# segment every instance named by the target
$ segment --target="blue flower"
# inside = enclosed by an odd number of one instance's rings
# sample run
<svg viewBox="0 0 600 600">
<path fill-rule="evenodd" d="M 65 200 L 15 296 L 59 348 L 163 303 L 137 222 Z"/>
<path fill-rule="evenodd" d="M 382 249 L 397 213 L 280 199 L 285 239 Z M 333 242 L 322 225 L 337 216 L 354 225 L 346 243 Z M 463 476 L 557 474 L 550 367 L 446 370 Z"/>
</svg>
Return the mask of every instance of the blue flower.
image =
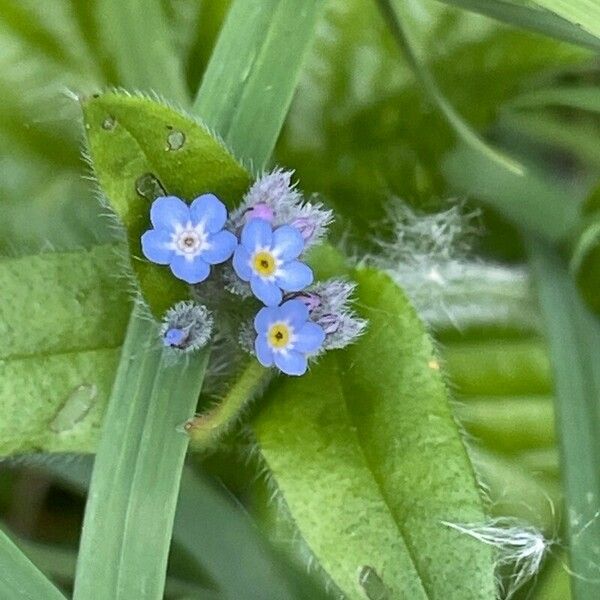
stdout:
<svg viewBox="0 0 600 600">
<path fill-rule="evenodd" d="M 310 321 L 308 308 L 303 302 L 294 299 L 288 301 L 277 307 L 264 307 L 257 314 L 254 321 L 254 326 L 258 335 L 255 341 L 255 353 L 260 363 L 267 368 L 275 364 L 284 374 L 302 376 L 307 370 L 307 355 L 316 353 L 321 347 L 325 339 L 325 333 L 322 327 Z"/>
<path fill-rule="evenodd" d="M 142 251 L 146 258 L 155 263 L 169 266 L 176 277 L 190 284 L 195 284 L 203 281 L 210 275 L 210 265 L 222 263 L 231 257 L 237 244 L 236 236 L 228 231 L 223 230 L 227 217 L 227 208 L 214 194 L 204 194 L 195 199 L 190 206 L 175 196 L 158 197 L 152 204 L 150 214 L 151 221 L 154 228 L 144 233 L 141 238 Z"/>
<path fill-rule="evenodd" d="M 300 291 L 313 282 L 313 272 L 308 266 L 297 259 L 304 249 L 305 243 L 303 237 L 296 228 L 284 225 L 274 230 L 269 222 L 258 217 L 247 222 L 242 231 L 240 245 L 236 248 L 233 259 L 234 270 L 243 281 L 249 282 L 255 296 L 268 306 L 277 306 L 282 302 L 283 292 L 295 292 Z"/>
</svg>

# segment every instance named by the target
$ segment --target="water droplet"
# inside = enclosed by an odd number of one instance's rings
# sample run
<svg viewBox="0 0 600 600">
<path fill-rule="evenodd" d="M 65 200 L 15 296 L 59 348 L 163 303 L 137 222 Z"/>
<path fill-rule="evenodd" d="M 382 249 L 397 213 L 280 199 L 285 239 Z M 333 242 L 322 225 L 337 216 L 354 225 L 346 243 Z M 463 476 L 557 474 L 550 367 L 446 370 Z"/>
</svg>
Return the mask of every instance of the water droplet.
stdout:
<svg viewBox="0 0 600 600">
<path fill-rule="evenodd" d="M 373 567 L 367 566 L 363 566 L 359 568 L 358 579 L 359 585 L 361 586 L 369 600 L 390 600 L 392 597 L 389 589 L 385 585 Z"/>
<path fill-rule="evenodd" d="M 96 385 L 84 384 L 80 384 L 73 389 L 59 408 L 49 426 L 52 431 L 58 433 L 70 430 L 86 416 L 93 405 L 98 393 Z"/>
<path fill-rule="evenodd" d="M 152 202 L 157 198 L 161 196 L 165 196 L 166 194 L 165 190 L 160 182 L 154 174 L 150 173 L 146 173 L 137 179 L 135 185 L 137 193 L 141 196 Z"/>
<path fill-rule="evenodd" d="M 105 130 L 112 130 L 115 128 L 116 124 L 116 120 L 113 116 L 109 115 L 104 118 L 104 119 L 102 123 L 102 128 Z"/>
<path fill-rule="evenodd" d="M 186 138 L 184 133 L 178 130 L 173 130 L 168 133 L 167 139 L 167 151 L 176 151 L 182 148 L 185 142 Z"/>
</svg>

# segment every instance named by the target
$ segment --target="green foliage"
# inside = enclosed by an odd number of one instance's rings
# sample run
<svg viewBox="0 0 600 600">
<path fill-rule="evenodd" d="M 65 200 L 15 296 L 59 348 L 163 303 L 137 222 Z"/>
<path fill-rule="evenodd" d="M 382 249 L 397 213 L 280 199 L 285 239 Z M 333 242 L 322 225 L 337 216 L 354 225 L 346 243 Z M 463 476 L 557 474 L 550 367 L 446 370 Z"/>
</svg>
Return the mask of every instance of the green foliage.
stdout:
<svg viewBox="0 0 600 600">
<path fill-rule="evenodd" d="M 158 328 L 138 305 L 132 314 L 96 457 L 79 552 L 74 595 L 75 600 L 92 598 L 118 600 L 140 598 L 160 600 L 163 596 L 167 562 L 180 478 L 188 442 L 187 436 L 175 430 L 194 409 L 203 381 L 208 355 L 206 349 L 192 357 L 174 357 L 170 348 L 162 348 L 158 340 Z"/>
<path fill-rule="evenodd" d="M 252 425 L 259 445 L 294 522 L 325 572 L 349 598 L 363 598 L 358 575 L 365 566 L 372 568 L 388 590 L 389 597 L 434 598 L 491 598 L 494 594 L 491 551 L 441 523 L 479 523 L 485 519 L 475 478 L 451 412 L 431 341 L 405 296 L 386 276 L 367 269 L 355 273 L 359 284 L 358 301 L 370 323 L 368 332 L 352 347 L 324 359 L 299 381 L 282 380 L 267 393 L 268 402 Z"/>
<path fill-rule="evenodd" d="M 558 11 L 554 14 L 545 10 L 539 10 L 532 6 L 510 0 L 439 0 L 448 4 L 491 17 L 505 23 L 529 30 L 596 50 L 600 49 L 600 41 L 597 36 L 591 35 L 583 30 L 579 22 L 564 18 L 560 15 L 566 16 L 566 11 Z M 529 4 L 545 5 L 549 7 L 550 2 L 533 2 Z"/>
<path fill-rule="evenodd" d="M 6 294 L 0 308 L 0 374 L 3 384 L 0 389 L 0 406 L 4 415 L 0 428 L 0 455 L 36 450 L 68 451 L 92 449 L 98 436 L 106 403 L 111 388 L 130 305 L 123 282 L 115 278 L 114 265 L 118 260 L 118 247 L 114 244 L 66 253 L 48 253 L 0 261 L 0 284 Z"/>
<path fill-rule="evenodd" d="M 230 206 L 240 200 L 250 181 L 250 176 L 219 141 L 214 138 L 203 125 L 165 106 L 144 98 L 115 93 L 84 99 L 82 103 L 89 147 L 96 176 L 113 209 L 126 229 L 133 267 L 143 296 L 155 316 L 159 317 L 175 302 L 188 297 L 188 287 L 173 277 L 169 269 L 146 261 L 141 253 L 140 238 L 143 232 L 150 228 L 149 209 L 155 197 L 164 193 L 175 195 L 189 201 L 206 192 L 214 193 Z"/>
<path fill-rule="evenodd" d="M 346 220 L 343 230 L 352 234 L 352 241 L 362 247 L 367 236 L 385 232 L 385 221 L 395 196 L 428 210 L 439 208 L 439 201 L 450 194 L 442 169 L 444 157 L 455 145 L 455 133 L 442 114 L 430 109 L 434 100 L 424 93 L 408 65 L 399 55 L 397 44 L 377 10 L 376 4 L 353 0 L 332 0 L 318 32 L 276 153 L 281 163 L 294 165 L 305 189 L 323 194 Z M 414 3 L 403 3 L 407 14 L 405 28 L 410 31 L 414 48 L 435 79 L 438 88 L 455 111 L 481 136 L 494 121 L 504 103 L 516 95 L 524 84 L 535 85 L 536 73 L 562 69 L 589 56 L 586 52 L 537 36 L 499 26 L 488 19 L 447 8 L 435 2 L 423 2 L 416 10 Z M 505 228 L 498 235 L 507 238 Z"/>
<path fill-rule="evenodd" d="M 29 600 L 33 598 L 41 598 L 49 600 L 65 600 L 65 598 L 45 577 L 18 548 L 2 530 L 0 530 L 0 569 L 2 573 L 0 580 L 0 593 L 4 598 L 18 600 Z"/>
<path fill-rule="evenodd" d="M 250 162 L 259 171 L 268 159 L 286 116 L 295 88 L 304 56 L 313 37 L 316 22 L 325 4 L 325 0 L 306 0 L 299 6 L 296 0 L 248 0 L 244 2 L 235 2 L 228 16 L 206 72 L 194 106 L 194 112 L 200 116 L 223 137 L 239 158 Z"/>
<path fill-rule="evenodd" d="M 600 353 L 600 324 L 596 316 L 591 314 L 582 302 L 562 260 L 554 250 L 540 243 L 532 243 L 531 249 L 532 265 L 536 274 L 541 307 L 544 314 L 555 376 L 557 421 L 560 435 L 570 548 L 570 565 L 577 577 L 571 578 L 575 598 L 594 598 L 600 590 L 595 558 L 600 531 L 597 508 L 600 497 L 600 478 L 598 467 L 600 460 L 600 440 L 596 432 L 599 412 L 600 382 L 597 364 Z"/>
</svg>

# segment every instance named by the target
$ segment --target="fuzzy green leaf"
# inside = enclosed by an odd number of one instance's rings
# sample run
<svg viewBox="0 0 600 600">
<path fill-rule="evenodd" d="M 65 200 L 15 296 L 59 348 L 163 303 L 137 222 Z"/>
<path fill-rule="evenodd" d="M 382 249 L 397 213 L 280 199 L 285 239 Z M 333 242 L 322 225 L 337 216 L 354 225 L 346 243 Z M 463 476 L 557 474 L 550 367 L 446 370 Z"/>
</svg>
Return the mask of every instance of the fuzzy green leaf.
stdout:
<svg viewBox="0 0 600 600">
<path fill-rule="evenodd" d="M 115 93 L 108 93 L 103 95 L 86 99 L 82 103 L 88 143 L 96 176 L 113 209 L 126 229 L 133 266 L 145 299 L 156 316 L 160 316 L 173 303 L 188 296 L 188 287 L 174 277 L 168 268 L 148 262 L 141 253 L 140 237 L 150 226 L 149 213 L 152 199 L 165 192 L 190 201 L 202 193 L 212 192 L 230 206 L 239 201 L 249 184 L 250 176 L 244 167 L 236 161 L 223 145 L 198 122 L 168 107 L 145 98 Z"/>
<path fill-rule="evenodd" d="M 349 598 L 364 598 L 365 567 L 375 574 L 390 598 L 433 598 L 490 599 L 495 596 L 491 550 L 443 525 L 443 521 L 458 523 L 482 523 L 485 518 L 475 477 L 453 417 L 431 340 L 403 293 L 386 275 L 363 269 L 355 274 L 359 285 L 358 301 L 370 323 L 367 334 L 352 348 L 327 356 L 301 380 L 282 379 L 268 395 L 268 402 L 253 424 L 258 443 L 298 529 L 329 576 Z"/>
<path fill-rule="evenodd" d="M 113 378 L 130 308 L 129 300 L 113 270 L 118 261 L 116 245 L 104 245 L 93 249 L 66 253 L 49 253 L 0 261 L 0 286 L 4 292 L 0 307 L 0 410 L 4 416 L 0 424 L 0 455 L 37 450 L 62 451 L 90 451 L 96 441 Z"/>
</svg>

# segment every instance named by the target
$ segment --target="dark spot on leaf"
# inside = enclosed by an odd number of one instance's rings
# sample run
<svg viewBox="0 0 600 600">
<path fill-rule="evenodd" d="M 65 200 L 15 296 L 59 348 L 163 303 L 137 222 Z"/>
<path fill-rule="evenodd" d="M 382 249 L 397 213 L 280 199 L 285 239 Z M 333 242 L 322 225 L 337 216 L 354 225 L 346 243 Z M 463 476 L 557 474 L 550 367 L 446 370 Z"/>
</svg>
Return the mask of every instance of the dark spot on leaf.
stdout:
<svg viewBox="0 0 600 600">
<path fill-rule="evenodd" d="M 146 173 L 138 178 L 135 183 L 135 187 L 138 194 L 152 203 L 158 197 L 166 195 L 165 189 L 155 175 L 151 173 Z"/>
<path fill-rule="evenodd" d="M 369 600 L 391 600 L 392 597 L 389 589 L 385 585 L 373 567 L 367 566 L 363 566 L 359 568 L 358 577 L 359 584 L 365 593 Z"/>
</svg>

